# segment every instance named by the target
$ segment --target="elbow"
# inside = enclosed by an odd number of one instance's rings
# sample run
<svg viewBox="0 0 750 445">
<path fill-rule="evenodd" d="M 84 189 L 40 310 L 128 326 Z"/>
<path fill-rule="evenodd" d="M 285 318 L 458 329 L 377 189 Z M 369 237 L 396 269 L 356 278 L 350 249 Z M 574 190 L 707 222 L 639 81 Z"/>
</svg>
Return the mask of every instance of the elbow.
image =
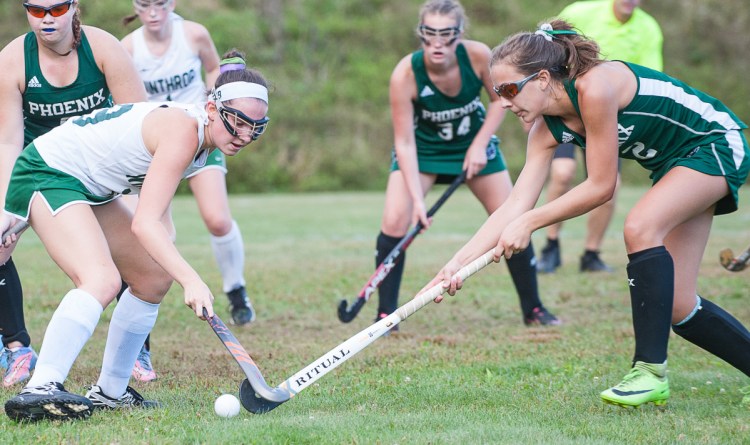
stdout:
<svg viewBox="0 0 750 445">
<path fill-rule="evenodd" d="M 595 202 L 597 207 L 603 204 L 608 202 L 614 198 L 616 188 L 614 184 L 610 187 L 601 187 L 597 188 L 597 192 L 595 198 L 596 199 L 591 200 Z"/>
<path fill-rule="evenodd" d="M 146 230 L 144 222 L 140 218 L 135 217 L 132 221 L 130 227 L 131 231 L 136 238 L 140 241 L 142 237 Z"/>
</svg>

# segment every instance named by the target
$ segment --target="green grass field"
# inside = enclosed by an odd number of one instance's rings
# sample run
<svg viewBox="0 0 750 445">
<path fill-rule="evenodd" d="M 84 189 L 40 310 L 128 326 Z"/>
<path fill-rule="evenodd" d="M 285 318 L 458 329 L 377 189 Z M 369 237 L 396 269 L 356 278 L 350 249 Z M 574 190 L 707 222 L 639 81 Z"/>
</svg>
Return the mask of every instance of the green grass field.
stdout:
<svg viewBox="0 0 750 445">
<path fill-rule="evenodd" d="M 599 444 L 721 444 L 750 442 L 750 411 L 741 407 L 739 389 L 750 382 L 742 373 L 674 335 L 670 347 L 671 400 L 664 410 L 648 406 L 632 411 L 601 404 L 597 393 L 618 381 L 628 371 L 633 341 L 621 229 L 624 215 L 644 189 L 626 187 L 619 198 L 618 212 L 608 234 L 602 257 L 617 270 L 612 274 L 581 275 L 576 268 L 583 241 L 585 218 L 566 223 L 562 240 L 564 266 L 556 275 L 539 277 L 544 303 L 565 322 L 560 328 L 525 328 L 522 323 L 517 297 L 504 262 L 490 266 L 468 280 L 461 293 L 439 305 L 429 305 L 404 322 L 399 333 L 382 338 L 276 410 L 264 415 L 242 414 L 229 420 L 215 416 L 212 401 L 222 393 L 236 393 L 243 375 L 209 327 L 184 306 L 178 285 L 165 298 L 152 338 L 153 361 L 160 378 L 153 383 L 132 385 L 146 396 L 163 402 L 163 409 L 97 413 L 88 421 L 19 425 L 0 415 L 0 443 L 40 443 L 135 444 L 139 443 L 440 444 L 468 443 Z M 373 322 L 377 302 L 371 301 L 351 324 L 340 324 L 335 314 L 339 299 L 353 300 L 372 272 L 374 243 L 382 212 L 383 192 L 232 196 L 233 212 L 243 231 L 247 253 L 246 276 L 258 318 L 254 325 L 233 329 L 273 387 Z M 434 226 L 411 245 L 402 290 L 402 304 L 422 287 L 485 219 L 480 206 L 466 189 L 460 189 L 435 216 Z M 738 252 L 749 243 L 750 195 L 745 194 L 743 211 L 717 218 L 704 259 L 700 292 L 750 325 L 750 307 L 747 303 L 749 272 L 729 273 L 718 264 L 718 251 L 727 246 Z M 37 350 L 51 315 L 70 283 L 47 256 L 34 233 L 25 234 L 15 256 L 24 285 L 27 322 Z M 221 283 L 206 233 L 191 197 L 179 197 L 174 204 L 180 250 L 218 293 Z M 111 306 L 70 373 L 66 387 L 77 394 L 97 380 Z M 229 319 L 226 296 L 217 294 L 216 309 L 225 320 Z M 19 388 L 0 389 L 3 401 L 15 395 Z M 544 241 L 542 232 L 533 235 L 538 253 Z M 426 200 L 431 204 L 441 191 L 435 189 Z"/>
</svg>

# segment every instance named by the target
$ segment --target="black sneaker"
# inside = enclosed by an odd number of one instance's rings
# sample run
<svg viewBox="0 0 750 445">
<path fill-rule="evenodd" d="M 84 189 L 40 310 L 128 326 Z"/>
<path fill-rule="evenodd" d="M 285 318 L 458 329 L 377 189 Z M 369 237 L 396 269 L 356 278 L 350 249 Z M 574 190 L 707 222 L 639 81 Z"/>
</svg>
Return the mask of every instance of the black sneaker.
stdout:
<svg viewBox="0 0 750 445">
<path fill-rule="evenodd" d="M 529 316 L 524 317 L 524 324 L 527 326 L 535 325 L 552 326 L 560 325 L 562 323 L 558 318 L 548 311 L 543 306 L 539 306 L 541 307 L 534 308 L 532 312 Z"/>
<path fill-rule="evenodd" d="M 255 319 L 255 313 L 247 296 L 245 286 L 241 286 L 227 293 L 230 303 L 232 320 L 233 324 L 240 326 L 253 322 Z"/>
<path fill-rule="evenodd" d="M 94 409 L 111 409 L 144 408 L 156 408 L 161 407 L 159 403 L 155 401 L 146 400 L 135 390 L 132 387 L 128 386 L 124 395 L 117 399 L 106 396 L 98 385 L 92 385 L 84 397 L 92 403 Z"/>
<path fill-rule="evenodd" d="M 35 421 L 44 419 L 59 420 L 86 418 L 90 416 L 93 411 L 94 407 L 91 401 L 85 397 L 67 392 L 60 382 L 51 382 L 44 385 L 32 387 L 26 387 L 16 396 L 5 403 L 5 411 L 8 417 L 16 421 Z"/>
<path fill-rule="evenodd" d="M 603 262 L 599 256 L 598 251 L 587 251 L 581 256 L 580 263 L 580 272 L 611 272 L 614 270 Z"/>
<path fill-rule="evenodd" d="M 541 250 L 541 257 L 537 264 L 537 271 L 540 273 L 554 273 L 557 268 L 561 266 L 561 259 L 559 242 L 550 243 L 548 239 L 547 245 Z"/>
<path fill-rule="evenodd" d="M 394 326 L 384 334 L 383 335 L 383 336 L 387 336 L 391 334 L 393 332 L 398 332 L 399 330 L 399 325 L 397 324 Z M 388 316 L 389 314 L 382 312 L 384 313 L 379 313 L 376 317 L 374 321 L 377 322 Z"/>
</svg>

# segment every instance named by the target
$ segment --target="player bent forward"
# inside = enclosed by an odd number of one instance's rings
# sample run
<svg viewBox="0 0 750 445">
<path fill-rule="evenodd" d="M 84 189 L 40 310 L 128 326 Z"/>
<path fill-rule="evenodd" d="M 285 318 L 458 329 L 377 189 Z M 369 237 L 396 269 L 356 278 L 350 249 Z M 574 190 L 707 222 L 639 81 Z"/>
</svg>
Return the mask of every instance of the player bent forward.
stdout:
<svg viewBox="0 0 750 445">
<path fill-rule="evenodd" d="M 73 119 L 32 142 L 18 159 L 12 174 L 1 228 L 4 233 L 16 219 L 28 220 L 51 256 L 76 286 L 65 295 L 48 325 L 35 371 L 24 390 L 4 404 L 7 415 L 15 420 L 87 418 L 95 408 L 152 407 L 158 404 L 145 400 L 127 384 L 140 347 L 155 323 L 160 302 L 174 280 L 183 287 L 185 303 L 201 318 L 205 307 L 209 316 L 213 316 L 212 293 L 196 271 L 184 260 L 173 243 L 174 229 L 169 216 L 169 206 L 180 180 L 202 165 L 214 147 L 230 157 L 261 135 L 267 125 L 268 97 L 267 84 L 261 73 L 246 68 L 221 74 L 205 107 L 171 102 L 120 105 Z M 116 297 L 122 279 L 129 284 L 112 314 L 99 380 L 84 396 L 68 393 L 62 385 L 81 349 L 92 334 L 104 308 Z M 139 205 L 133 214 L 117 198 L 127 194 L 140 194 Z"/>
</svg>

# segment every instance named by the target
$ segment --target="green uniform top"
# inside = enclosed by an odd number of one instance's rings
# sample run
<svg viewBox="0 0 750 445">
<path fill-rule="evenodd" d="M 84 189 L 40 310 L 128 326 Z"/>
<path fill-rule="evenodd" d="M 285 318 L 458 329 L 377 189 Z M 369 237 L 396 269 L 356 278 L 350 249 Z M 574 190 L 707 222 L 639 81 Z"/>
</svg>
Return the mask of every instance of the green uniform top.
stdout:
<svg viewBox="0 0 750 445">
<path fill-rule="evenodd" d="M 486 110 L 480 99 L 480 93 L 483 84 L 474 71 L 465 47 L 460 43 L 455 50 L 461 77 L 462 88 L 456 96 L 446 96 L 430 80 L 425 67 L 423 53 L 421 49 L 413 53 L 411 61 L 417 88 L 417 98 L 413 102 L 416 145 L 420 153 L 428 156 L 432 153 L 437 154 L 447 147 L 465 151 L 469 147 L 484 121 Z"/>
<path fill-rule="evenodd" d="M 655 19 L 640 8 L 636 8 L 628 22 L 622 23 L 615 17 L 613 9 L 613 0 L 590 0 L 572 3 L 561 12 L 559 16 L 572 24 L 584 34 L 598 43 L 604 58 L 612 60 L 623 60 L 652 68 L 659 71 L 663 70 L 663 61 L 662 54 L 663 36 L 659 25 Z"/>
<path fill-rule="evenodd" d="M 631 102 L 618 112 L 618 137 L 619 157 L 634 160 L 652 172 L 651 177 L 656 181 L 675 165 L 683 165 L 708 174 L 715 174 L 727 177 L 733 192 L 744 182 L 750 162 L 750 152 L 740 130 L 748 127 L 731 110 L 718 100 L 658 71 L 634 64 L 624 62 L 635 75 L 638 84 L 636 94 Z M 558 116 L 544 116 L 545 122 L 558 143 L 574 143 L 586 149 L 586 138 L 566 126 Z M 564 86 L 579 116 L 578 93 L 573 79 Z M 696 165 L 699 158 L 706 162 L 716 165 Z"/>
<path fill-rule="evenodd" d="M 61 87 L 53 86 L 46 80 L 39 65 L 38 44 L 33 31 L 27 34 L 24 42 L 26 87 L 23 96 L 24 136 L 24 146 L 72 117 L 87 114 L 95 109 L 113 106 L 112 99 L 104 75 L 96 64 L 92 50 L 85 35 L 82 30 L 80 44 L 76 50 L 78 58 L 78 75 L 74 83 Z"/>
</svg>

